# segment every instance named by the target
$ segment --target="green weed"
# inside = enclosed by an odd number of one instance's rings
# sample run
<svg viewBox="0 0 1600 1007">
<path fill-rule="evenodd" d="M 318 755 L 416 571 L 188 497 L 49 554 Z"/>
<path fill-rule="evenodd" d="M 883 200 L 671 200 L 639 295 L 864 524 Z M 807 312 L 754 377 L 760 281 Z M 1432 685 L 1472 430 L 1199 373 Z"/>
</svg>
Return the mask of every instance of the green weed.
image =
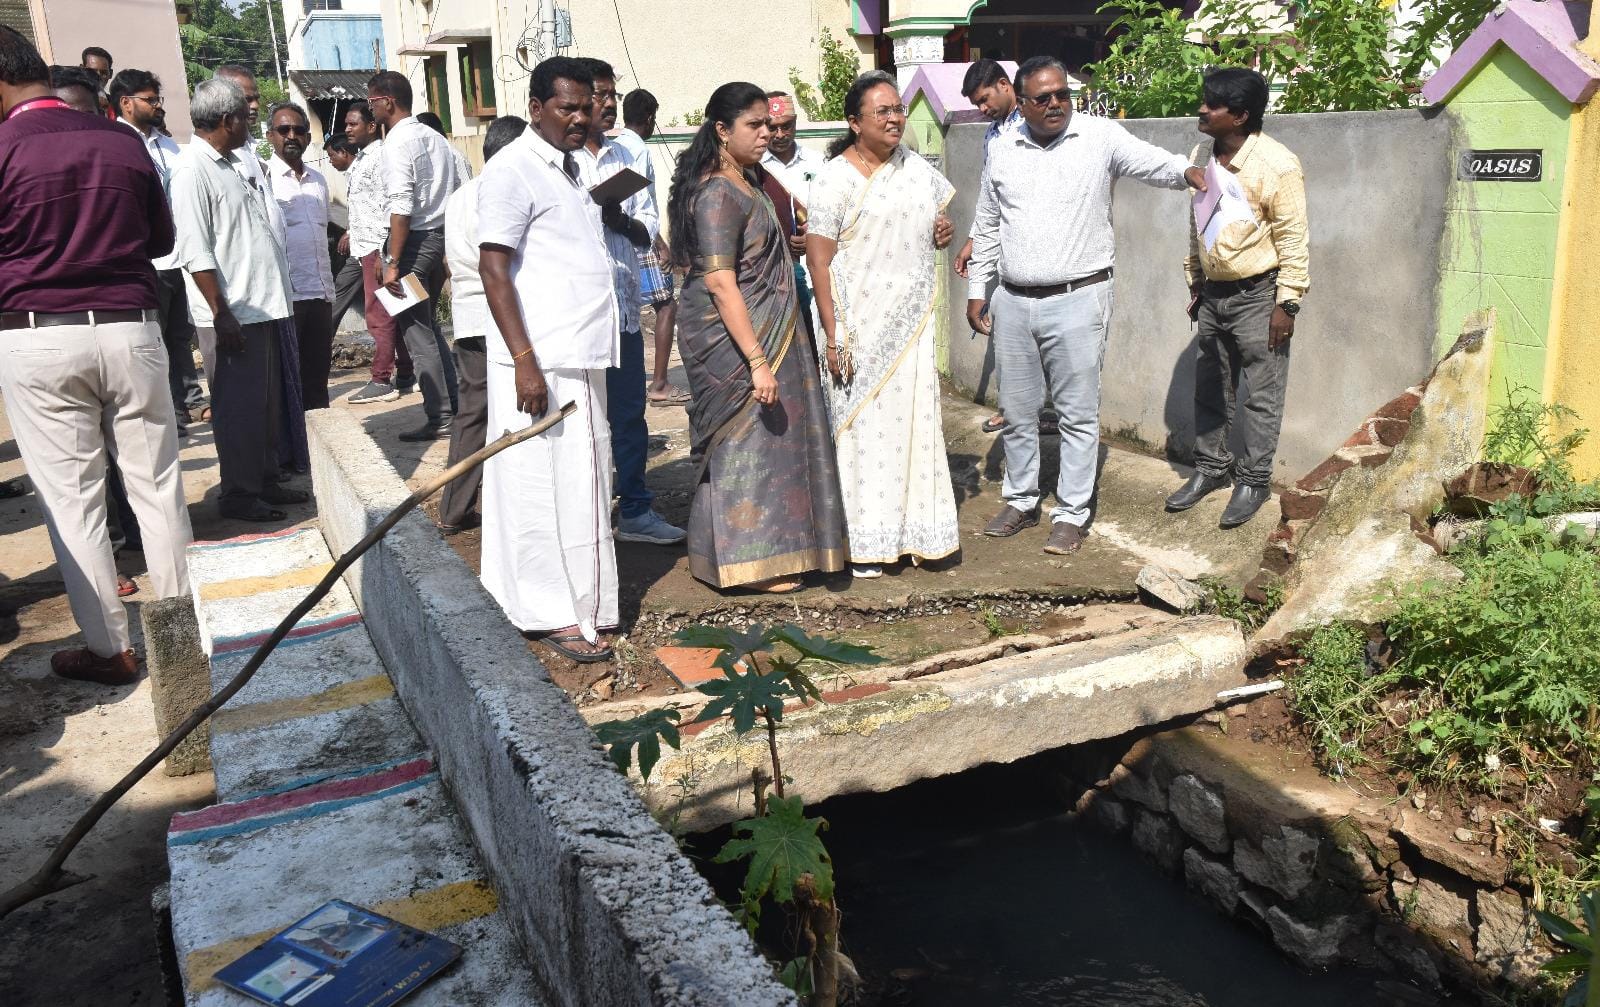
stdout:
<svg viewBox="0 0 1600 1007">
<path fill-rule="evenodd" d="M 1593 709 L 1600 694 L 1600 560 L 1593 546 L 1580 538 L 1553 535 L 1539 519 L 1529 516 L 1517 522 L 1495 517 L 1478 547 L 1460 549 L 1452 557 L 1465 573 L 1462 582 L 1449 587 L 1430 585 L 1403 591 L 1387 629 L 1399 655 L 1393 669 L 1417 692 L 1396 754 L 1427 776 L 1442 776 L 1461 763 L 1482 764 L 1488 755 L 1535 772 L 1540 762 L 1595 754 Z"/>
<path fill-rule="evenodd" d="M 1310 727 L 1318 760 L 1332 777 L 1343 777 L 1350 767 L 1365 761 L 1360 747 L 1364 736 L 1379 720 L 1377 701 L 1395 685 L 1397 677 L 1393 672 L 1368 673 L 1366 658 L 1366 634 L 1349 624 L 1330 624 L 1316 629 L 1301 652 L 1306 661 L 1288 681 L 1286 689 L 1289 707 Z"/>
</svg>

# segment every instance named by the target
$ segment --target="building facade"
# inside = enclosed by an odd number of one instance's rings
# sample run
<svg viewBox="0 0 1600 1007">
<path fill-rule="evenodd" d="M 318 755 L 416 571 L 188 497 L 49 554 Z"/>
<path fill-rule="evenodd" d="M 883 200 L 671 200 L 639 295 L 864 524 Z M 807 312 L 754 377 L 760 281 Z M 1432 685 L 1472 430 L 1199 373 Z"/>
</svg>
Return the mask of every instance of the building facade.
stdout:
<svg viewBox="0 0 1600 1007">
<path fill-rule="evenodd" d="M 83 48 L 96 45 L 111 53 L 114 69 L 140 68 L 151 72 L 162 81 L 168 128 L 181 144 L 192 134 L 184 62 L 179 42 L 177 9 L 174 0 L 146 0 L 135 6 L 119 0 L 0 0 L 0 23 L 14 28 L 34 43 L 48 64 L 79 65 Z"/>
<path fill-rule="evenodd" d="M 341 131 L 340 117 L 351 101 L 366 97 L 365 84 L 372 74 L 389 66 L 383 39 L 383 21 L 379 0 L 281 0 L 283 27 L 288 53 L 288 89 L 292 99 L 312 111 L 314 138 L 319 142 L 325 134 Z"/>
<path fill-rule="evenodd" d="M 756 19 L 740 8 L 706 0 L 681 0 L 668 4 L 640 0 L 562 0 L 553 47 L 541 23 L 554 11 L 547 0 L 542 12 L 540 0 L 380 0 L 387 65 L 412 79 L 419 109 L 428 108 L 440 115 L 453 142 L 479 164 L 483 131 L 497 114 L 527 115 L 529 69 L 544 57 L 558 55 L 601 57 L 617 67 L 619 89 L 648 88 L 660 101 L 658 120 L 663 127 L 692 120 L 718 84 L 747 79 L 769 89 L 788 89 L 791 67 L 806 81 L 817 81 L 821 71 L 818 39 L 824 29 L 840 40 L 854 40 L 863 70 L 875 66 L 875 39 L 854 36 L 851 0 L 767 0 Z"/>
</svg>

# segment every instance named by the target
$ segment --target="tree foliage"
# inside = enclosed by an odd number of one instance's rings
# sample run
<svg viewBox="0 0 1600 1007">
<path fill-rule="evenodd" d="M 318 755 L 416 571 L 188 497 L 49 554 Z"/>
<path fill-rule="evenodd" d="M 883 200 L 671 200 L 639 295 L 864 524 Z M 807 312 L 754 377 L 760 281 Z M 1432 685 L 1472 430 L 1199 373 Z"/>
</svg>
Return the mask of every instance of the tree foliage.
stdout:
<svg viewBox="0 0 1600 1007">
<path fill-rule="evenodd" d="M 815 86 L 807 82 L 798 67 L 789 67 L 789 84 L 796 100 L 810 122 L 836 122 L 844 119 L 844 98 L 860 71 L 858 53 L 844 41 L 835 38 L 828 29 L 823 29 L 819 42 L 821 53 L 821 78 Z"/>
<path fill-rule="evenodd" d="M 228 63 L 239 64 L 252 70 L 262 87 L 263 109 L 269 102 L 269 90 L 282 94 L 276 87 L 277 67 L 273 54 L 272 31 L 269 27 L 268 17 L 278 17 L 279 5 L 268 0 L 246 0 L 235 8 L 221 0 L 194 0 L 190 23 L 179 27 L 180 40 L 185 64 L 188 89 L 210 77 L 216 66 Z M 286 44 L 281 30 L 277 32 L 278 59 L 287 61 Z"/>
<path fill-rule="evenodd" d="M 1438 61 L 1434 49 L 1441 40 L 1456 47 L 1494 7 L 1494 0 L 1423 0 L 1414 19 L 1397 27 L 1393 8 L 1380 0 L 1299 0 L 1293 21 L 1282 21 L 1284 8 L 1251 0 L 1207 0 L 1203 22 L 1194 21 L 1157 0 L 1109 0 L 1099 12 L 1115 15 L 1107 57 L 1093 67 L 1095 89 L 1110 107 L 1131 118 L 1188 116 L 1200 103 L 1202 76 L 1213 67 L 1242 66 L 1257 69 L 1282 91 L 1274 108 L 1281 112 L 1364 111 L 1398 108 L 1414 104 L 1423 75 Z"/>
</svg>

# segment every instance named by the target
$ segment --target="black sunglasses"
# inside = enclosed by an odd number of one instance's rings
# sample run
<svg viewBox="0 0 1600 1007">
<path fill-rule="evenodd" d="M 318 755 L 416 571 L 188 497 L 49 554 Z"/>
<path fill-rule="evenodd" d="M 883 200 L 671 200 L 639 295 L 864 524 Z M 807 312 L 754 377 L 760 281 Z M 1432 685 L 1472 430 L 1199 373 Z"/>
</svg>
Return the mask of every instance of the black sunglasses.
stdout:
<svg viewBox="0 0 1600 1007">
<path fill-rule="evenodd" d="M 1070 105 L 1072 96 L 1071 88 L 1064 88 L 1059 90 L 1032 96 L 1026 96 L 1025 100 L 1029 101 L 1036 107 L 1043 108 L 1048 107 L 1053 99 L 1063 105 Z"/>
<path fill-rule="evenodd" d="M 280 136 L 287 137 L 291 135 L 309 135 L 310 129 L 304 126 L 295 126 L 286 124 L 274 127 L 274 131 Z"/>
</svg>

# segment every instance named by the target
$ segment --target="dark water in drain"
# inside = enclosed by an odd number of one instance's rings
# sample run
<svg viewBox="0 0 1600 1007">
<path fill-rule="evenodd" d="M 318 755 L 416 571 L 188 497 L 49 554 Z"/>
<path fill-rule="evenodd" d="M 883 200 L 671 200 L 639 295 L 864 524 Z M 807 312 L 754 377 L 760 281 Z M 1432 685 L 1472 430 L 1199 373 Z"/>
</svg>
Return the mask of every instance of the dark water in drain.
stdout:
<svg viewBox="0 0 1600 1007">
<path fill-rule="evenodd" d="M 1210 904 L 1139 857 L 1126 841 L 1066 820 L 1058 799 L 1031 786 L 1042 778 L 1018 767 L 988 767 L 962 776 L 919 784 L 893 793 L 835 799 L 813 809 L 831 822 L 824 839 L 835 861 L 845 949 L 877 989 L 876 1002 L 884 1004 L 953 1005 L 1071 1005 L 1075 1007 L 1343 1007 L 1391 1002 L 1373 984 L 1383 976 L 1351 969 L 1310 975 L 1289 962 L 1259 933 L 1219 915 Z"/>
</svg>

